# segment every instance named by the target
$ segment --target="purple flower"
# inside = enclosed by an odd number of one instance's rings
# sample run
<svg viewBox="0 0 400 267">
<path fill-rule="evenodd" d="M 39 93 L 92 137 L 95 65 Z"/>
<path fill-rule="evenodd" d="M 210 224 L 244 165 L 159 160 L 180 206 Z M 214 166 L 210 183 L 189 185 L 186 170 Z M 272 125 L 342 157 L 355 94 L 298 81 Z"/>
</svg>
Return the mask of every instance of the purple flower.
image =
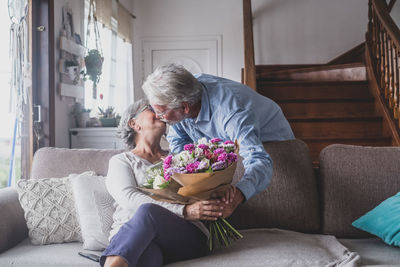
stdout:
<svg viewBox="0 0 400 267">
<path fill-rule="evenodd" d="M 225 146 L 227 144 L 234 144 L 234 142 L 229 140 L 228 140 L 224 142 Z"/>
<path fill-rule="evenodd" d="M 213 155 L 218 155 L 226 152 L 225 151 L 223 148 L 218 148 L 216 149 L 215 149 L 213 153 L 215 154 Z"/>
<path fill-rule="evenodd" d="M 232 152 L 227 155 L 227 159 L 229 163 L 236 162 L 238 158 L 236 154 Z"/>
<path fill-rule="evenodd" d="M 224 153 L 219 154 L 218 159 L 217 157 L 218 161 L 224 161 L 225 163 L 226 159 L 227 161 L 228 155 L 226 152 L 222 152 Z"/>
<path fill-rule="evenodd" d="M 210 148 L 206 145 L 204 144 L 200 144 L 199 143 L 198 148 L 205 150 L 208 150 Z"/>
<path fill-rule="evenodd" d="M 184 150 L 189 151 L 190 151 L 190 152 L 194 150 L 195 148 L 194 144 L 187 144 L 185 145 L 184 146 Z"/>
<path fill-rule="evenodd" d="M 195 173 L 198 169 L 200 162 L 196 161 L 197 162 L 189 163 L 186 167 L 186 169 L 188 173 Z"/>
<path fill-rule="evenodd" d="M 225 162 L 220 161 L 216 162 L 211 166 L 213 171 L 221 170 L 225 168 L 226 168 L 226 162 Z"/>
<path fill-rule="evenodd" d="M 209 141 L 212 143 L 217 143 L 223 141 L 219 138 L 214 138 Z"/>
</svg>

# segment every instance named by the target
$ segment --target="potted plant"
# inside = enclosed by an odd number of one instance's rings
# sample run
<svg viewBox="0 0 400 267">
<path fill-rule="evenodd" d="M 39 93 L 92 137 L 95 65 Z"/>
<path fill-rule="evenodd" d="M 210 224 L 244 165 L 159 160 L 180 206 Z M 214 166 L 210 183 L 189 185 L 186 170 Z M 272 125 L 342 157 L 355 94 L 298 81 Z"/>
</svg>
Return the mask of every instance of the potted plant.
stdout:
<svg viewBox="0 0 400 267">
<path fill-rule="evenodd" d="M 120 116 L 121 115 L 116 114 L 113 107 L 110 106 L 105 109 L 98 107 L 99 111 L 99 119 L 103 127 L 115 127 L 119 124 Z"/>
<path fill-rule="evenodd" d="M 81 103 L 77 102 L 72 105 L 72 106 L 70 114 L 73 116 L 75 123 L 77 127 L 82 128 L 87 127 L 90 120 L 90 119 L 89 115 L 91 111 L 90 109 L 86 109 L 83 107 Z"/>
<path fill-rule="evenodd" d="M 90 51 L 89 49 L 88 55 L 84 58 L 86 70 L 86 72 L 82 71 L 81 73 L 83 74 L 84 80 L 87 80 L 86 76 L 89 76 L 89 80 L 93 81 L 93 86 L 94 92 L 97 87 L 97 83 L 98 83 L 100 79 L 100 75 L 102 74 L 102 66 L 104 58 L 100 54 L 99 50 L 95 49 L 91 49 Z"/>
</svg>

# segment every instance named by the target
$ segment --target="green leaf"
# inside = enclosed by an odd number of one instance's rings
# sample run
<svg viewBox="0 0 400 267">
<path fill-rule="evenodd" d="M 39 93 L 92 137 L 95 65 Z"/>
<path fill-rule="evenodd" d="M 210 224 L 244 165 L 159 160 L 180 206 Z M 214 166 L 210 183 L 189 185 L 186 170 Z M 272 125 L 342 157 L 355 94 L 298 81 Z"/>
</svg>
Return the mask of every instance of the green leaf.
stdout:
<svg viewBox="0 0 400 267">
<path fill-rule="evenodd" d="M 159 188 L 164 189 L 168 187 L 170 183 L 170 181 L 168 181 L 166 182 L 162 183 L 164 184 L 158 185 Z"/>
</svg>

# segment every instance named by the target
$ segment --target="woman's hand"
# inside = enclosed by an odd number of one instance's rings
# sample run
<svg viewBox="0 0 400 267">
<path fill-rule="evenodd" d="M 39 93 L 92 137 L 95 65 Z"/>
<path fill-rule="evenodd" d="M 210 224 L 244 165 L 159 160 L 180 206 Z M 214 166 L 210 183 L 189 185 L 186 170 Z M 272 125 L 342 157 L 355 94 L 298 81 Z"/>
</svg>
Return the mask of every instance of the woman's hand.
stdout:
<svg viewBox="0 0 400 267">
<path fill-rule="evenodd" d="M 223 215 L 223 211 L 224 207 L 220 204 L 220 200 L 214 199 L 216 200 L 208 200 L 198 201 L 192 204 L 186 205 L 185 205 L 183 213 L 185 219 L 188 220 L 209 220 L 214 221 L 216 220 Z"/>
</svg>

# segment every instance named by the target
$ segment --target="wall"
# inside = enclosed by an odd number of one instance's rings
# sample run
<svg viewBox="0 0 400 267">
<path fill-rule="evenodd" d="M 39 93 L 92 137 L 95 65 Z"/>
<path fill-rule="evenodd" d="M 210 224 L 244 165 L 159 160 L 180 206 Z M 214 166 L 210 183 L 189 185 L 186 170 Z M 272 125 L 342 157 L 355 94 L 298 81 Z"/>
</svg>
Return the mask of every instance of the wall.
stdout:
<svg viewBox="0 0 400 267">
<path fill-rule="evenodd" d="M 324 63 L 363 42 L 367 24 L 367 14 L 368 4 L 367 0 L 252 0 L 256 64 Z M 241 80 L 240 70 L 243 66 L 243 41 L 242 0 L 134 0 L 133 11 L 137 17 L 134 26 L 134 69 L 135 99 L 143 96 L 141 85 L 143 81 L 142 50 L 141 40 L 146 37 L 217 35 L 222 35 L 222 69 L 223 76 L 237 81 Z"/>
<path fill-rule="evenodd" d="M 288 64 L 326 63 L 330 60 L 354 47 L 364 41 L 368 20 L 368 0 L 294 0 L 253 0 L 254 31 L 256 64 Z"/>
<path fill-rule="evenodd" d="M 65 97 L 61 98 L 58 92 L 58 86 L 60 78 L 58 67 L 58 62 L 60 57 L 59 42 L 59 38 L 62 27 L 62 7 L 67 4 L 68 4 L 72 11 L 73 15 L 73 21 L 74 31 L 80 34 L 82 41 L 84 36 L 83 31 L 83 19 L 84 5 L 84 1 L 68 0 L 58 0 L 54 2 L 54 23 L 55 49 L 56 47 L 55 56 L 55 64 L 56 68 L 55 73 L 55 82 L 56 86 L 55 101 L 55 147 L 69 147 L 69 128 L 73 126 L 73 123 L 69 115 L 70 107 L 74 102 L 73 98 Z"/>
</svg>

